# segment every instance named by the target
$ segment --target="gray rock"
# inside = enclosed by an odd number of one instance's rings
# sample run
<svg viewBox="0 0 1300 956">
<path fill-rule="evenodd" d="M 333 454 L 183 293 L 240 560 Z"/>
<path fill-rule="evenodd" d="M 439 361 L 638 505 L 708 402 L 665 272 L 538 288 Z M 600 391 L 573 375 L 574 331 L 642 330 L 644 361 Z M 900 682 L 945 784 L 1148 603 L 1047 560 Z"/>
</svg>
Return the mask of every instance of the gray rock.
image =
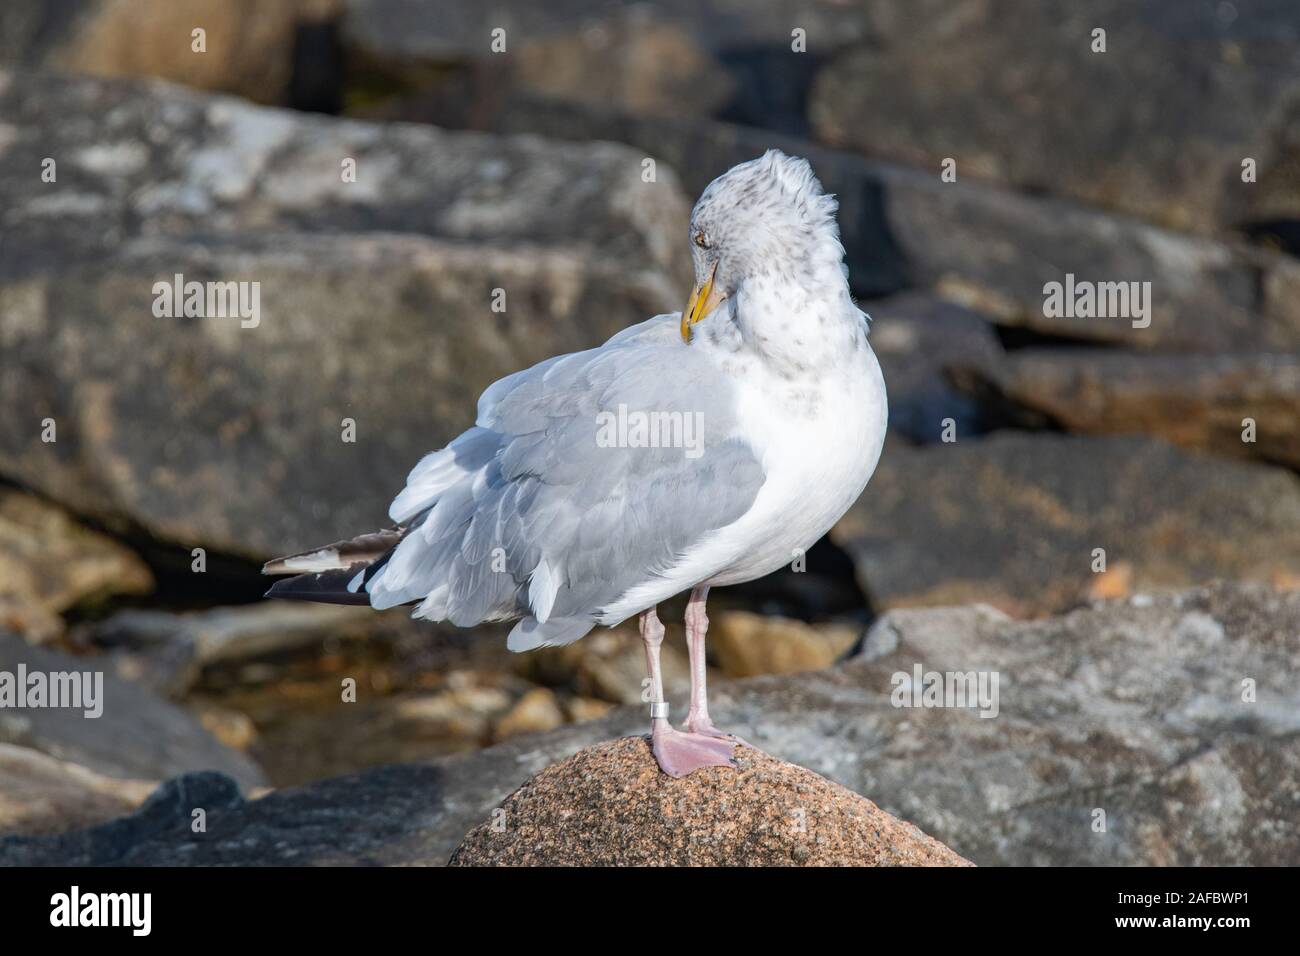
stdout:
<svg viewBox="0 0 1300 956">
<path fill-rule="evenodd" d="M 177 698 L 190 689 L 206 667 L 243 662 L 270 654 L 321 646 L 328 639 L 374 637 L 381 619 L 369 608 L 274 602 L 219 608 L 187 614 L 176 614 L 160 610 L 130 609 L 121 611 L 87 629 L 84 640 L 109 653 L 119 676 Z"/>
<path fill-rule="evenodd" d="M 1292 585 L 1300 580 L 1300 479 L 1286 470 L 1262 464 L 1214 459 L 1182 450 L 1158 440 L 1133 437 L 999 434 L 913 449 L 900 443 L 888 445 L 865 493 L 831 532 L 832 539 L 854 558 L 860 584 L 876 608 L 985 602 L 1019 617 L 1067 609 L 1092 596 L 1123 596 L 1138 590 L 1176 588 L 1220 578 Z M 1093 573 L 1098 548 L 1105 550 L 1105 573 Z"/>
<path fill-rule="evenodd" d="M 0 113 L 6 121 L 0 144 L 1 198 L 6 232 L 23 240 L 6 255 L 4 276 L 33 272 L 52 261 L 60 266 L 78 257 L 91 261 L 135 238 L 164 237 L 206 241 L 240 233 L 395 233 L 507 245 L 531 243 L 600 251 L 606 261 L 642 262 L 646 268 L 675 269 L 689 279 L 689 255 L 681 240 L 689 208 L 670 171 L 653 183 L 642 183 L 640 154 L 609 144 L 570 144 L 405 126 L 388 126 L 300 114 L 197 93 L 156 82 L 0 73 Z M 58 160 L 58 182 L 42 183 L 40 173 L 45 156 Z M 356 160 L 356 182 L 343 182 L 344 159 Z"/>
<path fill-rule="evenodd" d="M 949 369 L 954 379 L 971 397 L 985 404 L 990 402 L 1023 425 L 1057 427 L 1070 431 L 1100 434 L 1141 433 L 1157 435 L 1180 445 L 1231 457 L 1254 457 L 1300 469 L 1300 356 L 1292 354 L 1128 354 L 1111 350 L 1075 349 L 1024 349 L 993 357 L 961 357 Z M 1254 421 L 1254 439 L 1246 442 L 1247 419 Z"/>
<path fill-rule="evenodd" d="M 0 487 L 0 628 L 18 633 L 35 644 L 59 637 L 65 628 L 61 613 L 84 602 L 90 603 L 113 594 L 145 594 L 153 589 L 153 577 L 145 563 L 128 548 L 106 536 L 84 528 L 63 511 L 34 496 L 10 488 Z"/>
<path fill-rule="evenodd" d="M 261 102 L 286 102 L 292 97 L 297 42 L 302 34 L 338 15 L 339 0 L 176 0 L 148 3 L 119 3 L 112 0 L 8 0 L 0 9 L 0 64 L 28 70 L 45 67 L 92 74 L 154 76 L 210 90 L 229 92 Z M 193 52 L 191 30 L 203 27 L 207 53 Z"/>
<path fill-rule="evenodd" d="M 0 834 L 43 834 L 90 827 L 132 813 L 155 787 L 156 783 L 107 777 L 72 763 L 58 760 L 32 749 L 0 743 Z"/>
<path fill-rule="evenodd" d="M 262 558 L 380 526 L 412 463 L 472 424 L 477 394 L 494 379 L 557 353 L 592 347 L 623 327 L 680 306 L 687 288 L 686 203 L 669 170 L 644 184 L 638 154 L 613 144 L 580 147 L 537 140 L 318 120 L 156 85 L 14 76 L 0 96 L 0 113 L 15 125 L 0 156 L 0 206 L 7 235 L 23 237 L 0 266 L 0 398 L 13 410 L 0 429 L 0 472 L 99 520 L 139 527 L 166 541 Z M 154 284 L 180 273 L 188 280 L 259 282 L 260 321 L 245 329 L 238 318 L 161 318 L 154 315 Z M 40 156 L 59 156 L 59 181 L 39 184 Z M 340 162 L 357 158 L 357 183 L 340 183 Z M 41 441 L 45 418 L 57 422 L 58 442 Z M 505 290 L 505 312 L 491 310 L 496 289 Z M 355 442 L 343 441 L 344 418 L 355 422 Z"/>
<path fill-rule="evenodd" d="M 1293 257 L 1232 242 L 1180 234 L 1060 199 L 1032 196 L 967 177 L 945 184 L 936 171 L 919 170 L 821 148 L 801 139 L 689 117 L 636 116 L 614 110 L 549 102 L 527 97 L 506 97 L 478 120 L 493 130 L 579 139 L 609 139 L 630 144 L 672 166 L 692 194 L 731 166 L 774 147 L 808 158 L 826 187 L 840 202 L 839 220 L 855 293 L 865 297 L 884 296 L 908 288 L 931 289 L 1006 326 L 1064 340 L 1126 345 L 1141 349 L 1294 351 L 1300 348 L 1300 266 Z M 1091 318 L 1046 315 L 1047 283 L 1066 283 L 1068 273 L 1086 282 L 1150 282 L 1148 326 L 1137 317 Z"/>
<path fill-rule="evenodd" d="M 913 279 L 1004 324 L 1048 336 L 1087 342 L 1121 344 L 1140 349 L 1293 351 L 1300 343 L 1300 265 L 1290 256 L 1226 242 L 1182 235 L 1056 199 L 1034 198 L 968 180 L 945 184 L 933 173 L 882 165 L 892 235 L 905 259 L 913 263 Z M 1136 286 L 1148 308 L 1145 316 L 1089 317 L 1048 314 L 1048 283 L 1067 284 L 1069 275 L 1089 283 L 1149 283 L 1149 293 Z"/>
<path fill-rule="evenodd" d="M 561 0 L 543 5 L 521 0 L 501 0 L 492 6 L 470 6 L 450 0 L 348 0 L 344 21 L 345 42 L 387 59 L 407 58 L 416 62 L 444 62 L 481 56 L 487 51 L 493 27 L 505 28 L 508 38 L 524 42 L 586 30 L 599 30 L 634 16 L 678 24 L 710 49 L 726 50 L 779 45 L 789 50 L 792 29 L 798 25 L 807 30 L 813 43 L 842 44 L 863 38 L 869 26 L 869 12 L 848 5 L 820 3 L 815 0 L 657 0 L 637 4 L 638 11 L 602 0 Z"/>
<path fill-rule="evenodd" d="M 0 864 L 18 865 L 95 860 L 114 865 L 193 865 L 414 865 L 445 862 L 454 846 L 435 845 L 438 859 L 431 859 L 430 831 L 446 813 L 446 791 L 450 783 L 444 770 L 432 766 L 398 765 L 293 790 L 273 792 L 258 800 L 246 801 L 234 779 L 216 772 L 191 773 L 166 782 L 136 813 L 93 828 L 50 836 L 12 836 L 0 839 Z M 191 826 L 195 807 L 205 810 L 207 832 L 193 833 Z"/>
<path fill-rule="evenodd" d="M 947 418 L 960 435 L 975 435 L 987 429 L 990 421 L 977 397 L 960 392 L 950 384 L 944 369 L 953 363 L 977 363 L 994 367 L 1004 354 L 992 326 L 982 315 L 929 295 L 903 294 L 883 301 L 859 303 L 872 317 L 870 342 L 880 362 L 888 391 L 890 429 L 915 442 L 941 441 Z"/>
<path fill-rule="evenodd" d="M 161 833 L 194 833 L 195 809 L 204 810 L 205 826 L 213 818 L 222 819 L 222 815 L 246 805 L 238 783 L 227 775 L 214 771 L 198 771 L 182 775 L 159 786 L 136 812 L 91 828 L 50 835 L 17 835 L 0 839 L 0 859 L 32 861 L 43 859 L 97 859 L 117 861 L 119 865 L 130 865 L 136 846 Z"/>
<path fill-rule="evenodd" d="M 809 108 L 814 126 L 824 142 L 937 171 L 945 158 L 955 158 L 959 177 L 999 180 L 1023 188 L 1046 191 L 1145 217 L 1170 228 L 1212 231 L 1263 218 L 1295 218 L 1300 209 L 1295 190 L 1295 128 L 1300 86 L 1294 51 L 1300 39 L 1300 16 L 1289 0 L 1246 0 L 1234 4 L 1188 3 L 1178 0 L 1096 0 L 1064 8 L 1031 0 L 894 0 L 876 6 L 893 13 L 894 30 L 839 58 L 817 75 Z M 1249 156 L 1258 164 L 1258 183 L 1242 182 L 1242 161 Z M 1106 52 L 1093 52 L 1093 29 L 1105 28 Z"/>
<path fill-rule="evenodd" d="M 47 649 L 33 647 L 14 635 L 0 633 L 0 671 L 16 677 L 20 663 L 29 675 L 35 672 L 97 672 L 102 674 L 102 714 L 98 717 L 86 717 L 84 708 L 46 707 L 0 708 L 0 743 L 27 747 L 111 777 L 156 780 L 193 770 L 210 769 L 226 772 L 245 786 L 260 786 L 265 782 L 261 771 L 245 756 L 222 745 L 189 714 L 145 689 L 105 671 L 105 659 L 92 657 L 74 657 Z"/>
<path fill-rule="evenodd" d="M 1183 593 L 1110 602 L 1045 621 L 1015 622 L 987 607 L 900 610 L 879 619 L 860 657 L 831 670 L 729 682 L 714 688 L 716 721 L 773 755 L 810 769 L 875 801 L 885 811 L 911 821 L 967 858 L 984 865 L 1284 865 L 1300 855 L 1300 819 L 1294 797 L 1300 785 L 1300 699 L 1291 677 L 1300 667 L 1300 647 L 1286 637 L 1300 631 L 1300 596 L 1247 585 L 1221 585 Z M 189 833 L 189 806 L 218 798 L 174 796 L 194 778 L 173 781 L 150 810 L 100 828 L 61 837 L 0 840 L 0 864 L 440 864 L 493 807 L 535 773 L 593 743 L 644 729 L 641 708 L 626 708 L 592 724 L 573 725 L 427 765 L 387 767 L 238 803 L 231 794 L 223 809 L 209 810 L 207 835 Z M 895 674 L 911 675 L 918 664 L 926 671 L 990 671 L 999 674 L 998 715 L 986 720 L 970 709 L 894 707 Z M 1255 702 L 1244 702 L 1242 680 L 1254 680 Z M 1105 832 L 1093 828 L 1098 809 L 1105 811 Z"/>
<path fill-rule="evenodd" d="M 879 803 L 907 817 L 976 861 L 1021 865 L 1281 865 L 1300 853 L 1300 819 L 1294 798 L 1300 774 L 1300 699 L 1285 675 L 1294 673 L 1300 647 L 1279 638 L 1300 626 L 1300 593 L 1274 593 L 1263 586 L 1220 585 L 1180 594 L 1109 602 L 1046 621 L 1014 624 L 986 607 L 898 611 L 883 617 L 867 641 L 860 682 L 883 694 L 897 672 L 910 672 L 918 662 L 928 671 L 993 670 L 1001 676 L 999 716 L 983 720 L 969 710 L 894 710 L 874 727 L 845 728 L 849 762 L 857 762 L 855 789 L 876 794 Z M 1094 831 L 1097 809 L 1105 810 L 1106 832 Z M 1246 680 L 1253 682 L 1255 698 L 1242 699 Z"/>
<path fill-rule="evenodd" d="M 872 32 L 872 11 L 858 5 L 796 0 L 667 0 L 623 4 L 597 0 L 561 0 L 541 4 L 524 0 L 501 0 L 490 5 L 460 3 L 455 0 L 347 0 L 340 34 L 349 59 L 349 81 L 363 110 L 373 109 L 375 98 L 402 92 L 439 111 L 438 122 L 471 119 L 503 96 L 519 90 L 554 99 L 616 105 L 635 112 L 704 115 L 720 114 L 757 125 L 794 131 L 806 129 L 805 100 L 820 60 Z M 792 52 L 792 31 L 804 29 L 808 52 Z M 495 29 L 505 30 L 506 51 L 494 52 L 492 43 Z"/>
<path fill-rule="evenodd" d="M 738 163 L 761 156 L 770 147 L 808 158 L 828 191 L 834 193 L 839 203 L 838 217 L 855 293 L 867 297 L 887 296 L 911 285 L 910 268 L 893 236 L 879 165 L 852 155 L 826 149 L 804 139 L 697 117 L 644 115 L 597 105 L 568 103 L 522 94 L 502 96 L 474 115 L 474 123 L 503 134 L 535 134 L 574 141 L 609 140 L 629 144 L 670 167 L 690 195 L 698 195 L 713 179 Z M 415 108 L 403 118 L 428 121 L 431 117 Z"/>
</svg>

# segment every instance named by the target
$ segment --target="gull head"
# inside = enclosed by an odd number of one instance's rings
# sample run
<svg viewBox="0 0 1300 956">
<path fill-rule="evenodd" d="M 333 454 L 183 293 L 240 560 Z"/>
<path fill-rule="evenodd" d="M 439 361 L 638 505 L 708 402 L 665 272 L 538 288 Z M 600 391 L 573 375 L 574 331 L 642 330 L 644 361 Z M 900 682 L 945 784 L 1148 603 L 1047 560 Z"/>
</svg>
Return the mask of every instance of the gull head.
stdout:
<svg viewBox="0 0 1300 956">
<path fill-rule="evenodd" d="M 691 214 L 690 235 L 696 283 L 681 319 L 681 335 L 686 342 L 691 342 L 692 326 L 710 316 L 726 299 L 733 298 L 746 281 L 761 276 L 804 288 L 811 293 L 822 281 L 843 282 L 843 252 L 835 219 L 836 199 L 825 193 L 807 161 L 773 149 L 756 159 L 737 165 L 713 181 L 702 193 Z"/>
</svg>

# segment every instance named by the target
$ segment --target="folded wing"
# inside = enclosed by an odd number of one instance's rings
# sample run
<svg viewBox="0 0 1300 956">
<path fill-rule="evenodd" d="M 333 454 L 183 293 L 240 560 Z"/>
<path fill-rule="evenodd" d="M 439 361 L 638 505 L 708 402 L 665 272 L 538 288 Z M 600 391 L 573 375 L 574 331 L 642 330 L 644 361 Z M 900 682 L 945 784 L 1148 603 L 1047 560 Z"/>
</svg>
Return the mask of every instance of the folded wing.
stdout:
<svg viewBox="0 0 1300 956">
<path fill-rule="evenodd" d="M 760 464 L 737 429 L 736 395 L 707 359 L 679 341 L 676 316 L 662 316 L 625 331 L 598 349 L 557 357 L 492 384 L 480 398 L 478 424 L 416 465 L 389 512 L 402 534 L 388 552 L 351 577 L 349 589 L 379 609 L 419 601 L 415 616 L 469 626 L 481 621 L 522 619 L 510 636 L 512 650 L 567 643 L 583 636 L 622 594 L 671 569 L 691 547 L 748 511 L 765 479 Z"/>
</svg>

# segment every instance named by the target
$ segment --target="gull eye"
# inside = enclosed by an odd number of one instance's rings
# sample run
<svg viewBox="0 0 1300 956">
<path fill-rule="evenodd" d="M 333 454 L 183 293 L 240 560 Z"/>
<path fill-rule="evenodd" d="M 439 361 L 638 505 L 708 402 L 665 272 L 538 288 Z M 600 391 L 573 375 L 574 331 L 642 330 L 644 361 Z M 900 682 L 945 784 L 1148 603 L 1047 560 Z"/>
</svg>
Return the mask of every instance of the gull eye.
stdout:
<svg viewBox="0 0 1300 956">
<path fill-rule="evenodd" d="M 707 250 L 712 246 L 702 231 L 697 230 L 692 237 L 693 241 L 699 248 Z"/>
</svg>

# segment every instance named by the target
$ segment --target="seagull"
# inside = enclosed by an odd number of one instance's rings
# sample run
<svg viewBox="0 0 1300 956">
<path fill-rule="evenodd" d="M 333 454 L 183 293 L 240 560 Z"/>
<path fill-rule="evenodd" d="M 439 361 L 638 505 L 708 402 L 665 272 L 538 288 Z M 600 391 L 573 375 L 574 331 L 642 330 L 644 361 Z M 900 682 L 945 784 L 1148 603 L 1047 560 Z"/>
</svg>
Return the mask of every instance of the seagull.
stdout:
<svg viewBox="0 0 1300 956">
<path fill-rule="evenodd" d="M 708 766 L 734 766 L 735 737 L 716 728 L 709 715 L 706 686 L 706 599 L 711 588 L 755 580 L 799 559 L 844 514 L 862 492 L 880 459 L 887 423 L 885 382 L 868 340 L 869 318 L 851 299 L 833 196 L 826 194 L 807 161 L 771 150 L 726 172 L 707 186 L 691 213 L 689 232 L 696 281 L 684 312 L 660 315 L 621 331 L 598 348 L 554 357 L 495 382 L 478 399 L 476 424 L 417 464 L 389 509 L 393 528 L 268 562 L 265 574 L 295 574 L 272 585 L 267 597 L 370 605 L 378 609 L 414 604 L 413 617 L 468 627 L 485 622 L 515 621 L 507 646 L 517 652 L 576 642 L 597 625 L 612 626 L 638 615 L 648 670 L 652 751 L 661 770 L 676 778 Z M 656 605 L 688 591 L 685 619 L 692 689 L 683 730 L 671 726 L 659 663 L 664 629 Z"/>
</svg>

